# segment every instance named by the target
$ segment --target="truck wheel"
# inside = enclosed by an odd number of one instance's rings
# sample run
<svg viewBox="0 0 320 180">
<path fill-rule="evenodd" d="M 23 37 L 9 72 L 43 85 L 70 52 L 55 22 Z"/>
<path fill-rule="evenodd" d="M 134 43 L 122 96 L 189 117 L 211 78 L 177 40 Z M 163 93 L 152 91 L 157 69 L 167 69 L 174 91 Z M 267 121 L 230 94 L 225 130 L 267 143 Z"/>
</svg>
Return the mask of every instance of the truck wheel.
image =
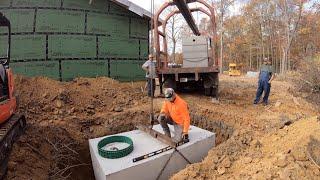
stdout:
<svg viewBox="0 0 320 180">
<path fill-rule="evenodd" d="M 212 92 L 212 88 L 210 87 L 208 88 L 204 88 L 204 92 L 205 96 L 211 96 Z"/>
<path fill-rule="evenodd" d="M 212 87 L 212 97 L 214 97 L 218 99 L 219 92 L 219 88 L 218 87 L 214 87 L 213 89 Z"/>
<path fill-rule="evenodd" d="M 167 79 L 164 83 L 164 87 L 167 88 L 171 88 L 175 90 L 177 89 L 177 84 L 175 80 L 176 79 L 174 79 L 170 77 L 170 78 Z"/>
</svg>

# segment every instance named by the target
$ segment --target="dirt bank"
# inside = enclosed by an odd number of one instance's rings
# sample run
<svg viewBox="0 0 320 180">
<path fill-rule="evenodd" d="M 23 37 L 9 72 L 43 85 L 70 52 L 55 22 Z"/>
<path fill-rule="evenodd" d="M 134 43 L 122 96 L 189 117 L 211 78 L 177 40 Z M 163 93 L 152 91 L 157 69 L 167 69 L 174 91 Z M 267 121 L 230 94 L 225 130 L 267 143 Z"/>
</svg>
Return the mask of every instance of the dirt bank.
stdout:
<svg viewBox="0 0 320 180">
<path fill-rule="evenodd" d="M 310 154 L 319 151 L 320 147 L 319 140 L 320 124 L 318 116 L 319 112 L 319 107 L 306 101 L 298 96 L 293 96 L 290 92 L 293 87 L 289 83 L 281 81 L 275 81 L 272 85 L 272 91 L 270 101 L 270 105 L 266 106 L 260 105 L 256 106 L 252 104 L 255 93 L 256 79 L 222 77 L 221 86 L 221 99 L 219 104 L 213 104 L 208 100 L 195 101 L 194 97 L 190 97 L 190 102 L 199 102 L 194 104 L 195 107 L 199 107 L 199 111 L 202 111 L 204 115 L 209 116 L 215 119 L 219 119 L 233 126 L 235 130 L 231 138 L 219 145 L 218 147 L 211 150 L 206 158 L 203 162 L 191 165 L 172 177 L 172 179 L 306 179 L 319 179 L 320 175 L 320 171 L 310 158 Z M 311 152 L 307 151 L 309 143 L 315 147 Z M 319 155 L 314 155 L 314 158 L 319 158 Z M 310 140 L 316 137 L 317 141 Z"/>
</svg>

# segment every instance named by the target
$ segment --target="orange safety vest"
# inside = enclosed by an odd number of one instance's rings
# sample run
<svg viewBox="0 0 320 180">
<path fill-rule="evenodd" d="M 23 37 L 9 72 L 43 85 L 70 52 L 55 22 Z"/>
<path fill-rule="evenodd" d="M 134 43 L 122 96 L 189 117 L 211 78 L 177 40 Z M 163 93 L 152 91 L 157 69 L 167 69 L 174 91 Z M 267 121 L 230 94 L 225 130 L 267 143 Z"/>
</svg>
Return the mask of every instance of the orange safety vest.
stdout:
<svg viewBox="0 0 320 180">
<path fill-rule="evenodd" d="M 177 95 L 174 101 L 175 102 L 165 101 L 162 106 L 161 113 L 163 113 L 172 118 L 172 120 L 183 127 L 183 133 L 188 133 L 188 132 L 190 125 L 190 119 L 188 107 L 187 103 L 181 98 Z"/>
</svg>

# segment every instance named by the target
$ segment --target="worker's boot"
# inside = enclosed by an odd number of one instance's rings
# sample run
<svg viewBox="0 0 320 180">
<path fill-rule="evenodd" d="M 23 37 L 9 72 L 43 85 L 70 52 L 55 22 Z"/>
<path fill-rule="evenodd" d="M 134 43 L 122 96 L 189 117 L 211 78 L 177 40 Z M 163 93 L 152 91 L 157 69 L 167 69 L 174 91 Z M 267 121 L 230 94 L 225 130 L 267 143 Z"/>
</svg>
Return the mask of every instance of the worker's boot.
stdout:
<svg viewBox="0 0 320 180">
<path fill-rule="evenodd" d="M 175 123 L 174 126 L 174 134 L 173 141 L 176 143 L 178 143 L 182 141 L 183 126 L 182 128 L 182 126 Z"/>
</svg>

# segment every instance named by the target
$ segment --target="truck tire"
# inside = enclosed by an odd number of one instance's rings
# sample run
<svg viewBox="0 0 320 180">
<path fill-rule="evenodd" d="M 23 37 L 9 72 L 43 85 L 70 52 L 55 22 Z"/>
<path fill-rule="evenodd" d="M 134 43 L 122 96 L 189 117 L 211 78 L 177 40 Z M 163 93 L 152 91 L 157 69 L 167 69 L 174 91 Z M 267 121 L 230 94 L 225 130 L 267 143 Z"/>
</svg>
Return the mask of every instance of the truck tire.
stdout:
<svg viewBox="0 0 320 180">
<path fill-rule="evenodd" d="M 211 96 L 218 99 L 219 91 L 219 89 L 217 85 L 216 87 L 212 88 Z"/>
<path fill-rule="evenodd" d="M 219 82 L 218 73 L 208 73 L 203 76 L 204 81 L 203 85 L 204 89 L 204 93 L 206 96 L 210 96 L 213 97 L 218 98 L 218 88 Z"/>
<path fill-rule="evenodd" d="M 175 77 L 169 77 L 165 80 L 164 85 L 164 87 L 167 88 L 171 88 L 175 90 L 177 89 L 177 84 L 174 78 Z"/>
<path fill-rule="evenodd" d="M 212 92 L 212 88 L 210 87 L 208 88 L 204 88 L 204 92 L 205 96 L 211 96 Z"/>
</svg>

